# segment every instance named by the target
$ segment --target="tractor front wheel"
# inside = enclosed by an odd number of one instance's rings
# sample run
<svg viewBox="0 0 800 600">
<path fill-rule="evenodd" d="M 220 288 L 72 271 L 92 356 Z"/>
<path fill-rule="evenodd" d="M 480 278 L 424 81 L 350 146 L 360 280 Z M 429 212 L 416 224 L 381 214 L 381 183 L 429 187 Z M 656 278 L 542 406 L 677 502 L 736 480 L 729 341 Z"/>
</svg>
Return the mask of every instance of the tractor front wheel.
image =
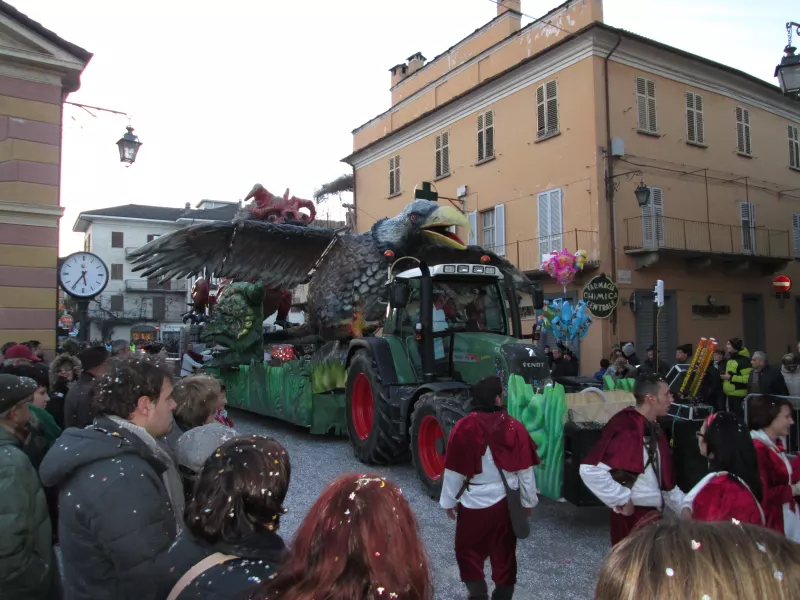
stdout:
<svg viewBox="0 0 800 600">
<path fill-rule="evenodd" d="M 449 396 L 428 393 L 422 395 L 415 405 L 411 421 L 411 447 L 413 463 L 426 491 L 431 498 L 438 500 L 441 494 L 446 449 L 450 433 L 456 422 L 469 413 L 469 396 L 464 394 Z"/>
<path fill-rule="evenodd" d="M 346 411 L 348 433 L 355 456 L 361 461 L 368 464 L 389 464 L 403 461 L 408 459 L 407 436 L 403 436 L 404 428 L 400 422 L 394 424 L 388 391 L 382 385 L 372 354 L 366 350 L 359 350 L 353 357 L 348 369 L 345 391 Z"/>
</svg>

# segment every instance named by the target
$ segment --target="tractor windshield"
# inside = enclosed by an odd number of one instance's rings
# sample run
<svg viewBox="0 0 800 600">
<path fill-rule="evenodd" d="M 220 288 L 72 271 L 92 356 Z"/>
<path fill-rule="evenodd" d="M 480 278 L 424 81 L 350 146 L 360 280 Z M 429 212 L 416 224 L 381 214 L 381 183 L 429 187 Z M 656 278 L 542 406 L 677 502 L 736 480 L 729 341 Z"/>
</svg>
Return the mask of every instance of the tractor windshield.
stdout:
<svg viewBox="0 0 800 600">
<path fill-rule="evenodd" d="M 499 287 L 494 281 L 472 281 L 437 279 L 433 280 L 433 327 L 436 332 L 446 331 L 463 332 L 485 332 L 503 334 L 507 334 L 507 322 Z M 415 286 L 405 312 L 405 322 L 409 324 L 419 322 L 419 288 Z"/>
</svg>

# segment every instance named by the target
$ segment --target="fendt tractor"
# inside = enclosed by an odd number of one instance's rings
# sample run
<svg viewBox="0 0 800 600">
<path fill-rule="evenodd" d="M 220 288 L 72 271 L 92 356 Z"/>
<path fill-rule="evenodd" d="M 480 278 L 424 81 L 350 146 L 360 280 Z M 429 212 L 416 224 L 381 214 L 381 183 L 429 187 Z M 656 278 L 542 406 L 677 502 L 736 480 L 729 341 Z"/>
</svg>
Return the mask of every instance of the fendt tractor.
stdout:
<svg viewBox="0 0 800 600">
<path fill-rule="evenodd" d="M 390 267 L 387 288 L 387 313 L 382 335 L 351 340 L 348 351 L 345 396 L 347 430 L 356 456 L 363 462 L 381 464 L 402 461 L 410 456 L 429 495 L 439 498 L 447 439 L 454 424 L 471 411 L 470 385 L 484 377 L 499 374 L 507 388 L 510 374 L 516 375 L 534 388 L 541 388 L 549 377 L 549 364 L 542 351 L 519 339 L 533 336 L 523 334 L 519 308 L 522 294 L 530 294 L 533 308 L 542 308 L 542 290 L 534 284 L 522 288 L 496 267 L 482 264 L 441 264 L 430 266 L 423 262 L 405 257 L 399 259 Z M 417 262 L 414 268 L 395 273 L 399 264 Z"/>
</svg>

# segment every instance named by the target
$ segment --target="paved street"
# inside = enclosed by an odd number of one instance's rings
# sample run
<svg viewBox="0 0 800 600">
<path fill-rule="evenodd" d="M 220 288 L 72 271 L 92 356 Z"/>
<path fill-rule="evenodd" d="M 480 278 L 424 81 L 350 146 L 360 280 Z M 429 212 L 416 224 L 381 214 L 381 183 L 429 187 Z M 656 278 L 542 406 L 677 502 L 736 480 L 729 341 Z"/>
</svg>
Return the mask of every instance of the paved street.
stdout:
<svg viewBox="0 0 800 600">
<path fill-rule="evenodd" d="M 386 467 L 368 467 L 356 460 L 346 438 L 312 436 L 302 429 L 273 420 L 235 410 L 230 410 L 237 430 L 243 433 L 258 433 L 275 437 L 287 448 L 292 462 L 292 479 L 286 505 L 290 512 L 282 519 L 281 533 L 288 542 L 304 516 L 327 482 L 344 472 L 363 472 L 367 469 L 392 479 L 399 484 L 417 516 L 433 568 L 437 600 L 454 600 L 466 597 L 459 579 L 453 551 L 454 523 L 446 518 L 440 507 L 423 493 L 411 464 Z M 567 504 L 542 499 L 534 512 L 531 538 L 521 541 L 518 552 L 519 572 L 516 598 L 523 600 L 573 599 L 584 600 L 592 598 L 596 573 L 600 563 L 610 547 L 608 538 L 607 517 L 604 509 L 579 509 Z"/>
</svg>

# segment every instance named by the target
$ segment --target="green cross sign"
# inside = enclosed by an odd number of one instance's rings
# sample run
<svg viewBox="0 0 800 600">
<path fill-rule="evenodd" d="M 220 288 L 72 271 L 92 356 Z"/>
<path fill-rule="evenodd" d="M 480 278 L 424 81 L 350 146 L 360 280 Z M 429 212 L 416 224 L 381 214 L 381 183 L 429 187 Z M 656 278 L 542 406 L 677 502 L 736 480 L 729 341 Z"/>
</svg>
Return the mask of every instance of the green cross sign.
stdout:
<svg viewBox="0 0 800 600">
<path fill-rule="evenodd" d="M 431 183 L 429 182 L 422 182 L 422 189 L 415 189 L 415 199 L 419 199 L 428 200 L 436 202 L 438 201 L 438 192 L 432 190 Z"/>
</svg>

